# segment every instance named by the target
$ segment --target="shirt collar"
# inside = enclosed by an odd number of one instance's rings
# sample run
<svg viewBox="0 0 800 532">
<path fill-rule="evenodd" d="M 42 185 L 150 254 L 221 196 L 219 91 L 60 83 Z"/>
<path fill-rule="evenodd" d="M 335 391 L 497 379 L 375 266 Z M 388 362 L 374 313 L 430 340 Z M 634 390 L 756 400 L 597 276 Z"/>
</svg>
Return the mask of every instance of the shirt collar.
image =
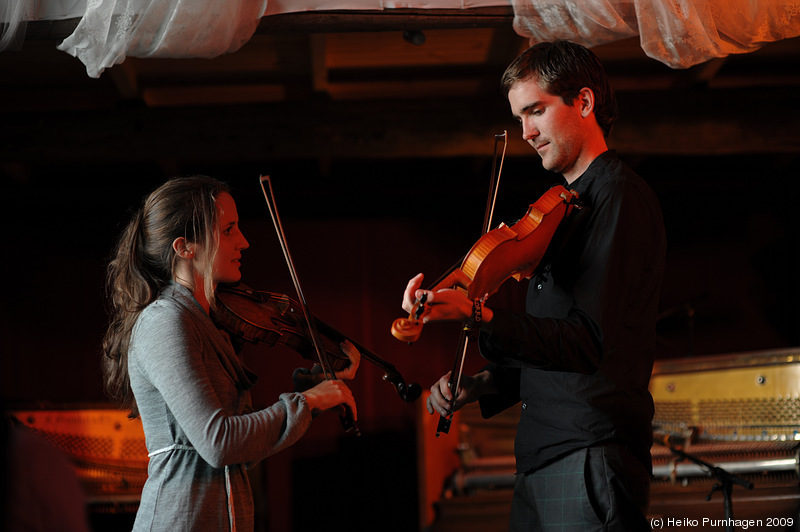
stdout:
<svg viewBox="0 0 800 532">
<path fill-rule="evenodd" d="M 589 182 L 596 176 L 604 173 L 605 169 L 613 160 L 617 158 L 616 151 L 612 149 L 609 149 L 599 155 L 592 161 L 583 174 L 569 185 L 564 179 L 564 184 L 565 188 L 575 190 L 579 193 L 587 187 Z"/>
</svg>

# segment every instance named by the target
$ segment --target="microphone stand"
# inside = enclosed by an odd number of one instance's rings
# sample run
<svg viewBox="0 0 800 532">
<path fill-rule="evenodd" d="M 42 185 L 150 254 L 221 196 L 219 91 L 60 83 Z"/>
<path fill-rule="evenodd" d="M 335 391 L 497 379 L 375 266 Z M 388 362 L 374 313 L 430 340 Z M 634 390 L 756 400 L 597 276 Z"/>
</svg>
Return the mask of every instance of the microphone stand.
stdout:
<svg viewBox="0 0 800 532">
<path fill-rule="evenodd" d="M 710 501 L 715 491 L 720 491 L 723 493 L 724 503 L 724 511 L 726 523 L 726 532 L 734 532 L 732 502 L 732 493 L 733 485 L 737 484 L 747 489 L 753 490 L 754 486 L 752 482 L 732 474 L 722 468 L 706 462 L 679 449 L 669 445 L 670 451 L 683 459 L 693 462 L 707 469 L 710 476 L 715 477 L 719 481 L 714 484 L 710 493 L 706 496 L 706 500 Z"/>
</svg>

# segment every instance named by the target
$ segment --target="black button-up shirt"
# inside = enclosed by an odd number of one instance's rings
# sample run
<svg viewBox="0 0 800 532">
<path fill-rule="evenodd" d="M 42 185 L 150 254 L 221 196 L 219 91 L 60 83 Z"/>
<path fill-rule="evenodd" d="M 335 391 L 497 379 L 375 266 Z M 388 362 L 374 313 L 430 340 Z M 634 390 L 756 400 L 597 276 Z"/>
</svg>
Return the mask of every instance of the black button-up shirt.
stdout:
<svg viewBox="0 0 800 532">
<path fill-rule="evenodd" d="M 529 284 L 525 314 L 496 309 L 490 327 L 480 336 L 480 347 L 501 393 L 480 398 L 482 412 L 486 418 L 522 400 L 526 407 L 522 411 L 515 444 L 518 473 L 533 470 L 575 450 L 608 440 L 623 441 L 649 468 L 652 431 L 653 402 L 648 388 L 655 352 L 655 323 L 666 250 L 665 232 L 659 202 L 650 187 L 618 158 L 615 152 L 609 150 L 596 159 L 582 176 L 566 187 L 576 191 L 586 210 L 570 222 L 575 224 L 560 251 Z"/>
</svg>

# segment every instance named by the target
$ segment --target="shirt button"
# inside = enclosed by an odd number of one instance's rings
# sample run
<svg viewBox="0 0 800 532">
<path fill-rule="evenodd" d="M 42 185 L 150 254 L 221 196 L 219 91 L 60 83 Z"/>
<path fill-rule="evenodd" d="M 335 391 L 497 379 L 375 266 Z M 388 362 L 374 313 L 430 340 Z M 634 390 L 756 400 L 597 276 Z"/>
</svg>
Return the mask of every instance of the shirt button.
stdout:
<svg viewBox="0 0 800 532">
<path fill-rule="evenodd" d="M 522 403 L 522 409 L 526 409 L 527 407 L 527 403 Z"/>
<path fill-rule="evenodd" d="M 542 290 L 543 286 L 540 282 L 538 285 L 537 283 L 537 288 L 538 290 Z"/>
</svg>

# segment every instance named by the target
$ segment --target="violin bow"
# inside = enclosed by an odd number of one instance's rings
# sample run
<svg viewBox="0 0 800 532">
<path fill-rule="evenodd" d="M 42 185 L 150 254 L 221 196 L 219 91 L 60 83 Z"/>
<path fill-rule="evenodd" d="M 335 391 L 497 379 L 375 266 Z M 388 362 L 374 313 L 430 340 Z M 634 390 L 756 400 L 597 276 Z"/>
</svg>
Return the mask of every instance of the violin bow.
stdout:
<svg viewBox="0 0 800 532">
<path fill-rule="evenodd" d="M 506 152 L 507 144 L 507 129 L 501 134 L 496 134 L 495 139 L 491 179 L 490 186 L 482 229 L 482 235 L 487 233 L 491 228 L 502 169 Z M 498 170 L 497 167 L 497 146 L 498 142 L 502 137 L 503 147 Z"/>
<path fill-rule="evenodd" d="M 494 139 L 494 151 L 489 191 L 481 235 L 486 234 L 491 227 L 507 144 L 507 129 L 501 134 L 495 134 Z M 437 425 L 436 438 L 442 433 L 448 434 L 454 413 L 452 407 L 459 390 L 468 344 L 467 330 L 463 328 L 460 335 L 453 366 L 447 388 L 451 389 L 452 399 L 450 403 L 450 408 L 446 416 L 441 416 Z M 503 147 L 498 169 L 497 162 L 498 142 L 502 139 Z M 435 287 L 449 272 L 434 284 Z"/>
<path fill-rule="evenodd" d="M 302 309 L 319 362 L 326 380 L 331 380 L 336 378 L 334 371 L 331 367 L 321 341 L 314 316 L 310 311 L 308 303 L 303 292 L 295 266 L 291 256 L 278 212 L 270 176 L 260 176 L 260 184 L 266 200 L 290 274 L 298 296 L 298 300 Z M 346 414 L 340 417 L 345 432 L 354 431 L 356 436 L 360 436 L 360 432 L 349 409 L 345 406 Z"/>
</svg>

